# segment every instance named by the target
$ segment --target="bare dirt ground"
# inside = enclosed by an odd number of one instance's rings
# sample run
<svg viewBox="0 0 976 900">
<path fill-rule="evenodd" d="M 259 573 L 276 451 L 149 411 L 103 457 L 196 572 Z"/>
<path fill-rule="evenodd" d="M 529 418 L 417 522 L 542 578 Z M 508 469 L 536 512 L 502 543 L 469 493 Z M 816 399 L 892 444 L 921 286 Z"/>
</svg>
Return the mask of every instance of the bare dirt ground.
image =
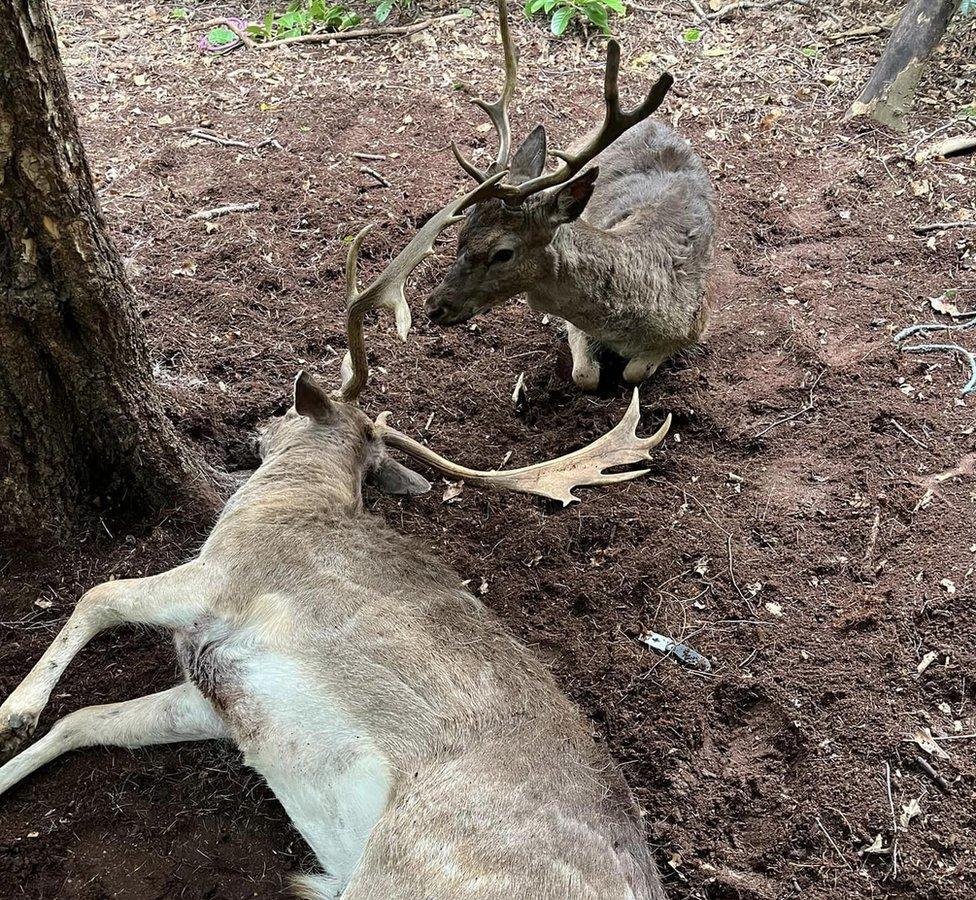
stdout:
<svg viewBox="0 0 976 900">
<path fill-rule="evenodd" d="M 923 83 L 909 133 L 901 138 L 839 120 L 869 72 L 885 34 L 829 36 L 885 22 L 895 2 L 832 2 L 743 10 L 690 44 L 681 36 L 697 19 L 686 3 L 666 1 L 619 24 L 630 97 L 666 65 L 678 83 L 663 111 L 701 150 L 717 182 L 724 220 L 708 351 L 665 367 L 641 393 L 648 428 L 670 411 L 676 423 L 650 477 L 619 488 L 587 491 L 584 504 L 564 511 L 523 496 L 496 497 L 469 488 L 448 504 L 442 489 L 410 503 L 370 496 L 375 511 L 449 558 L 513 630 L 547 660 L 623 766 L 646 812 L 659 862 L 674 898 L 973 898 L 976 893 L 976 628 L 972 611 L 976 557 L 976 414 L 959 392 L 969 371 L 949 354 L 901 355 L 891 339 L 905 324 L 941 320 L 929 300 L 954 287 L 960 309 L 976 308 L 974 227 L 914 234 L 913 225 L 976 219 L 973 157 L 915 164 L 914 154 L 931 140 L 973 129 L 976 27 L 957 22 Z M 143 300 L 152 353 L 175 420 L 219 469 L 252 467 L 250 435 L 256 422 L 280 409 L 300 365 L 336 382 L 342 346 L 341 269 L 346 240 L 367 220 L 381 223 L 365 248 L 367 277 L 464 182 L 446 147 L 453 136 L 471 153 L 487 140 L 467 97 L 498 84 L 492 6 L 478 4 L 474 18 L 387 42 L 203 57 L 191 25 L 235 7 L 193 7 L 190 23 L 169 19 L 169 5 L 57 2 L 63 53 L 104 209 Z M 308 852 L 271 795 L 230 749 L 214 746 L 82 751 L 49 766 L 0 801 L 0 895 L 37 898 L 232 898 L 280 896 L 289 873 L 312 864 Z M 436 331 L 419 316 L 410 344 L 400 346 L 385 319 L 369 334 L 377 376 L 363 400 L 372 412 L 391 408 L 398 427 L 473 465 L 520 464 L 579 446 L 618 419 L 626 400 L 619 386 L 585 397 L 568 382 L 568 353 L 556 329 L 515 303 L 462 330 Z M 106 578 L 157 572 L 190 556 L 203 535 L 187 533 L 176 515 L 131 534 L 105 519 L 76 544 L 37 556 L 0 560 L 0 692 L 10 692 L 86 588 Z M 597 119 L 602 38 L 560 40 L 514 15 L 523 60 L 517 133 L 544 119 L 559 139 Z M 126 628 L 95 641 L 68 672 L 41 725 L 74 708 L 165 688 L 178 676 L 167 640 Z M 708 677 L 653 654 L 637 640 L 649 629 L 685 640 L 714 662 Z M 201 208 L 256 200 L 261 209 L 206 224 L 186 217 Z M 387 189 L 363 172 L 353 152 L 377 153 Z M 199 126 L 247 145 L 227 148 L 187 136 Z M 928 727 L 947 756 L 930 756 L 911 739 Z M 530 405 L 516 412 L 509 395 L 524 371 Z M 436 278 L 436 264 L 414 282 L 415 310 Z M 947 793 L 921 770 L 919 756 L 938 769 Z"/>
</svg>

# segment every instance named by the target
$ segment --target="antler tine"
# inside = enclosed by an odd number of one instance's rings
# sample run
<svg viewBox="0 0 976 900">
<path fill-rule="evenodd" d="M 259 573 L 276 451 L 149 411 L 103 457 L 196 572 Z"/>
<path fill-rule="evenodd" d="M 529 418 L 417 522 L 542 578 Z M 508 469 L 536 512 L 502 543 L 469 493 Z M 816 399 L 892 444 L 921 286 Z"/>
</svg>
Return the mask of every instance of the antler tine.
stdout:
<svg viewBox="0 0 976 900">
<path fill-rule="evenodd" d="M 646 474 L 648 470 L 642 469 L 613 473 L 605 472 L 609 468 L 645 462 L 649 459 L 651 451 L 663 441 L 670 427 L 671 419 L 670 413 L 660 428 L 651 437 L 639 438 L 636 433 L 640 417 L 638 392 L 636 388 L 623 419 L 611 430 L 584 448 L 549 461 L 507 471 L 469 469 L 449 460 L 387 425 L 388 412 L 382 414 L 376 419 L 375 430 L 387 446 L 399 449 L 447 477 L 493 488 L 529 493 L 559 501 L 565 506 L 580 501 L 573 493 L 575 487 L 622 482 Z"/>
<path fill-rule="evenodd" d="M 546 189 L 560 185 L 572 179 L 601 153 L 628 130 L 654 113 L 663 102 L 673 83 L 673 77 L 667 72 L 663 73 L 642 102 L 629 112 L 621 109 L 619 101 L 619 85 L 620 46 L 614 39 L 608 42 L 604 84 L 605 113 L 603 123 L 591 138 L 577 151 L 552 150 L 551 154 L 561 161 L 560 165 L 554 170 L 517 185 L 501 184 L 492 192 L 492 196 L 500 198 L 510 205 L 519 205 L 532 195 Z"/>
<path fill-rule="evenodd" d="M 406 281 L 413 270 L 424 260 L 434 253 L 433 247 L 438 235 L 446 228 L 462 219 L 459 213 L 486 198 L 507 172 L 503 171 L 493 175 L 470 192 L 452 201 L 431 217 L 412 239 L 391 261 L 366 289 L 360 292 L 357 288 L 357 260 L 363 241 L 373 226 L 367 226 L 358 233 L 350 245 L 346 265 L 347 321 L 348 351 L 342 365 L 342 385 L 336 396 L 343 401 L 354 402 L 363 390 L 368 377 L 368 364 L 363 333 L 363 318 L 370 309 L 388 309 L 394 311 L 398 336 L 406 341 L 411 325 L 411 315 L 405 294 Z"/>
<path fill-rule="evenodd" d="M 515 92 L 517 79 L 517 52 L 512 39 L 509 23 L 507 0 L 499 0 L 499 28 L 503 47 L 505 75 L 503 86 L 498 100 L 491 104 L 480 98 L 472 101 L 487 114 L 499 138 L 499 148 L 495 162 L 486 170 L 481 170 L 464 158 L 456 144 L 452 142 L 452 151 L 462 169 L 479 183 L 483 183 L 491 175 L 507 167 L 509 162 L 511 149 L 511 133 L 508 109 Z"/>
</svg>

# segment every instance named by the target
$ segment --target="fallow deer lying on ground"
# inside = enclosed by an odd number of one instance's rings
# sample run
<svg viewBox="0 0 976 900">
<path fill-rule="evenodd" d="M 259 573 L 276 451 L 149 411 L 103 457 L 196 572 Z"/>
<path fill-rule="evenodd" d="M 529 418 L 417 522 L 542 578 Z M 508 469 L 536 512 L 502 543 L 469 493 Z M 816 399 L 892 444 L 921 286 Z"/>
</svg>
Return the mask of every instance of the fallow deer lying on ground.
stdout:
<svg viewBox="0 0 976 900">
<path fill-rule="evenodd" d="M 444 325 L 460 323 L 524 292 L 530 307 L 565 319 L 572 356 L 574 383 L 586 390 L 597 389 L 600 377 L 600 348 L 607 348 L 627 360 L 623 376 L 628 383 L 639 384 L 676 352 L 700 341 L 707 326 L 706 281 L 712 263 L 716 202 L 707 171 L 688 143 L 665 124 L 647 119 L 662 103 L 673 81 L 664 73 L 642 103 L 630 112 L 621 109 L 618 96 L 619 44 L 609 41 L 605 79 L 605 116 L 602 126 L 571 152 L 548 151 L 545 128 L 538 126 L 510 159 L 509 107 L 516 85 L 516 54 L 510 34 L 504 0 L 499 0 L 506 73 L 502 94 L 495 104 L 476 101 L 488 113 L 500 138 L 497 160 L 484 172 L 467 162 L 454 145 L 459 164 L 481 184 L 492 174 L 509 169 L 504 182 L 469 212 L 459 234 L 456 261 L 425 305 L 431 321 Z M 563 161 L 555 171 L 543 172 L 549 153 Z"/>
<path fill-rule="evenodd" d="M 430 254 L 436 234 L 485 191 L 481 188 L 442 209 L 362 294 L 356 290 L 355 258 L 365 231 L 353 243 L 347 265 L 349 353 L 342 390 L 333 400 L 305 373 L 296 380 L 293 407 L 262 434 L 262 464 L 231 499 L 195 560 L 158 576 L 107 582 L 87 592 L 36 666 L 0 708 L 0 754 L 8 758 L 29 737 L 56 683 L 74 656 L 100 631 L 127 621 L 171 630 L 186 681 L 157 695 L 75 711 L 0 768 L 0 794 L 65 751 L 97 744 L 131 747 L 201 739 L 231 739 L 269 784 L 325 871 L 299 880 L 303 897 L 351 900 L 577 900 L 661 900 L 664 896 L 635 804 L 621 775 L 547 672 L 460 583 L 453 571 L 363 510 L 360 481 L 368 475 L 397 492 L 416 493 L 429 487 L 426 480 L 390 460 L 384 446 L 393 444 L 447 474 L 487 485 L 526 491 L 570 502 L 574 485 L 622 480 L 636 473 L 603 474 L 603 468 L 640 462 L 664 437 L 668 422 L 652 438 L 636 438 L 637 395 L 622 423 L 591 445 L 566 457 L 511 472 L 478 472 L 457 467 L 360 411 L 355 402 L 368 378 L 361 317 L 372 306 L 393 308 L 402 336 L 410 326 L 403 285 L 414 265 Z"/>
</svg>

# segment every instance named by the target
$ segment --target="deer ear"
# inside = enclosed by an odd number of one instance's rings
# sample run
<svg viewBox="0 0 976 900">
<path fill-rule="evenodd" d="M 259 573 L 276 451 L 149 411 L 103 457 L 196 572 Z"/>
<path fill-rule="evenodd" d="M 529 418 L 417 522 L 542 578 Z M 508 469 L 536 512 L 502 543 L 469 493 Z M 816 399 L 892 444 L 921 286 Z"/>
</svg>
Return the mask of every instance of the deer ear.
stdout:
<svg viewBox="0 0 976 900">
<path fill-rule="evenodd" d="M 538 125 L 529 135 L 514 154 L 510 164 L 510 172 L 507 181 L 513 184 L 518 184 L 541 175 L 544 169 L 547 157 L 547 136 L 543 125 Z"/>
<path fill-rule="evenodd" d="M 318 423 L 324 424 L 333 420 L 335 416 L 335 407 L 333 402 L 326 393 L 308 373 L 301 371 L 297 376 L 294 387 L 294 407 L 298 413 L 309 418 Z"/>
<path fill-rule="evenodd" d="M 378 488 L 388 494 L 401 495 L 420 495 L 431 491 L 431 483 L 424 477 L 389 457 L 384 456 L 379 463 L 369 473 L 368 478 Z"/>
<path fill-rule="evenodd" d="M 593 167 L 555 191 L 548 201 L 548 211 L 550 219 L 555 225 L 565 224 L 578 219 L 585 209 L 592 195 L 599 172 L 599 167 Z"/>
</svg>

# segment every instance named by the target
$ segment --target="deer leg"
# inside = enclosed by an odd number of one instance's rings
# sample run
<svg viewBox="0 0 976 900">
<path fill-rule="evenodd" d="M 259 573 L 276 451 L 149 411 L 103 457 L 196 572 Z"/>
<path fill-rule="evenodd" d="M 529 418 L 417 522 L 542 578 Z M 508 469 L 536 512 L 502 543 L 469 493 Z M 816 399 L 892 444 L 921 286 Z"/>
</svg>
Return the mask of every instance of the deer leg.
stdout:
<svg viewBox="0 0 976 900">
<path fill-rule="evenodd" d="M 600 381 L 600 364 L 596 357 L 597 345 L 588 335 L 569 322 L 566 321 L 567 335 L 573 363 L 572 376 L 574 383 L 583 390 L 593 391 L 597 389 Z"/>
<path fill-rule="evenodd" d="M 671 353 L 670 349 L 645 352 L 632 357 L 625 366 L 623 377 L 628 384 L 639 384 L 654 374 L 660 365 L 670 357 Z"/>
<path fill-rule="evenodd" d="M 85 593 L 61 631 L 30 672 L 0 707 L 0 762 L 8 758 L 31 735 L 55 685 L 75 655 L 99 632 L 115 625 L 127 622 L 155 625 L 172 629 L 190 625 L 206 607 L 206 585 L 200 574 L 198 564 L 190 563 L 156 576 L 105 582 Z"/>
<path fill-rule="evenodd" d="M 72 713 L 59 720 L 46 735 L 0 768 L 0 795 L 42 766 L 65 753 L 83 747 L 97 745 L 136 748 L 149 745 L 227 737 L 227 732 L 223 723 L 212 706 L 192 683 L 186 683 L 162 692 L 123 702 L 87 707 Z"/>
</svg>

